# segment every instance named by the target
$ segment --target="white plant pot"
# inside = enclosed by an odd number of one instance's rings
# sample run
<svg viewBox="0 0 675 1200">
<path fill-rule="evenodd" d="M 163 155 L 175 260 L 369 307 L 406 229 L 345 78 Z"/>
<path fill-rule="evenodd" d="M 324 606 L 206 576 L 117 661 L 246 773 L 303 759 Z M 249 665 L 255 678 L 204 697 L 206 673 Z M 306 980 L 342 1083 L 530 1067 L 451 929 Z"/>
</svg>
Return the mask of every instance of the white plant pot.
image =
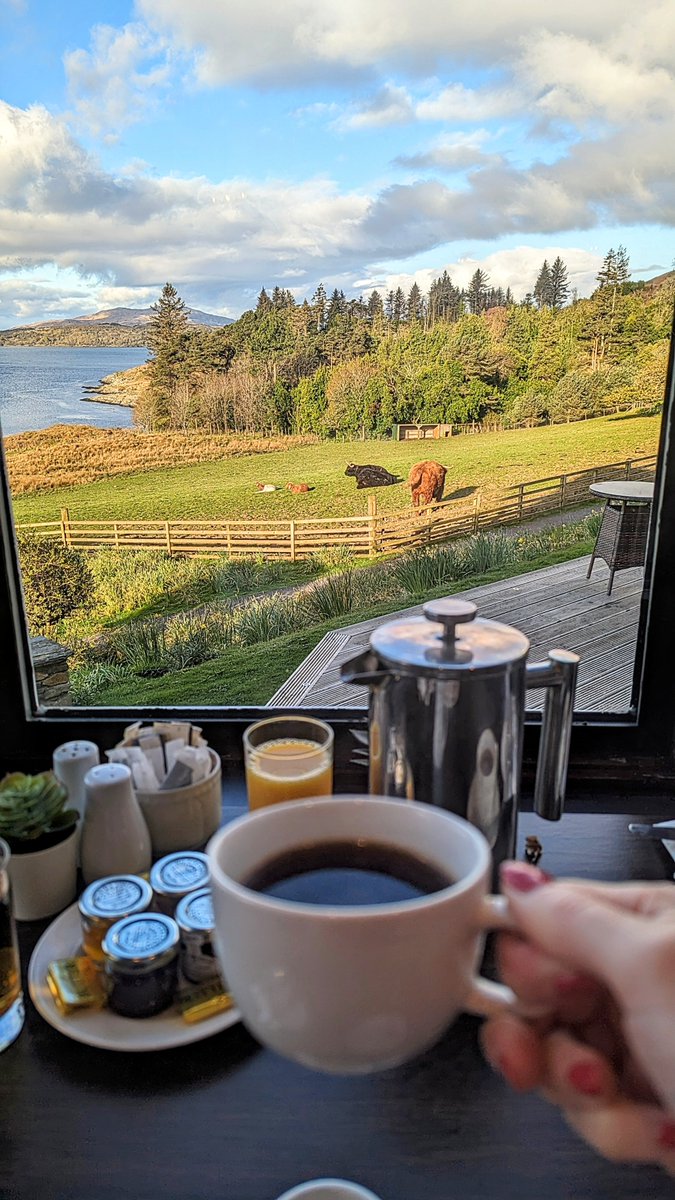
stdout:
<svg viewBox="0 0 675 1200">
<path fill-rule="evenodd" d="M 135 789 L 135 793 L 150 834 L 153 858 L 184 849 L 197 849 L 204 845 L 220 825 L 222 812 L 221 761 L 216 752 L 210 749 L 212 768 L 208 776 L 199 782 L 181 788 L 148 792 Z"/>
<path fill-rule="evenodd" d="M 79 829 L 77 825 L 66 839 L 48 848 L 34 852 L 22 853 L 12 852 L 8 868 L 12 887 L 14 912 L 17 920 L 37 920 L 51 916 L 65 909 L 75 899 L 77 876 L 77 857 L 79 841 Z"/>
</svg>

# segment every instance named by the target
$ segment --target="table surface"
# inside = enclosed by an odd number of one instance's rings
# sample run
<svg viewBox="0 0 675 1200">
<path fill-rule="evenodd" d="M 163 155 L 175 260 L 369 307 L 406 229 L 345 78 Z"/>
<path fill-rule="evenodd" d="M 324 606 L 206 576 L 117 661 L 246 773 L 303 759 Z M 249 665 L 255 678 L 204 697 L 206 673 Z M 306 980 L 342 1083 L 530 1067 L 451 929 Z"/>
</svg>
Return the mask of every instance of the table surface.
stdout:
<svg viewBox="0 0 675 1200">
<path fill-rule="evenodd" d="M 273 1200 L 294 1183 L 320 1176 L 341 1176 L 372 1188 L 383 1200 L 586 1200 L 660 1200 L 673 1195 L 673 1182 L 656 1169 L 610 1165 L 592 1152 L 568 1130 L 558 1112 L 537 1096 L 514 1094 L 484 1063 L 477 1045 L 478 1020 L 463 1016 L 432 1051 L 403 1067 L 367 1077 L 332 1077 L 312 1072 L 262 1049 L 240 1025 L 194 1045 L 164 1052 L 135 1055 L 92 1049 L 70 1040 L 44 1022 L 29 1002 L 26 1025 L 18 1041 L 0 1057 L 0 1198 L 10 1200 Z M 671 878 L 674 865 L 661 845 L 628 834 L 629 820 L 650 821 L 675 816 L 673 799 L 595 800 L 595 810 L 569 811 L 554 825 L 526 813 L 521 815 L 518 842 L 521 855 L 526 834 L 536 833 L 545 848 L 542 863 L 550 872 L 602 879 Z M 24 973 L 34 943 L 47 922 L 19 926 Z"/>
<path fill-rule="evenodd" d="M 600 497 L 607 499 L 613 499 L 640 502 L 652 502 L 654 494 L 654 484 L 650 482 L 638 481 L 618 481 L 603 482 L 591 484 L 589 490 Z"/>
</svg>

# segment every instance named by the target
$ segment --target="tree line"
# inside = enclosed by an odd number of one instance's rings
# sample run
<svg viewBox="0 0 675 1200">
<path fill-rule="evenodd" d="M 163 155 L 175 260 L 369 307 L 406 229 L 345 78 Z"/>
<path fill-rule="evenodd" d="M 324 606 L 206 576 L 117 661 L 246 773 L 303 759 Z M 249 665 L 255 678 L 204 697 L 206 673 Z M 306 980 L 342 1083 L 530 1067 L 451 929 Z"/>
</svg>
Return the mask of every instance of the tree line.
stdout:
<svg viewBox="0 0 675 1200">
<path fill-rule="evenodd" d="M 674 292 L 670 276 L 660 287 L 630 282 L 629 258 L 623 246 L 606 254 L 591 298 L 580 299 L 570 292 L 567 269 L 560 258 L 542 264 L 531 293 L 517 304 L 509 291 L 491 287 L 486 273 L 477 269 L 467 289 L 457 288 L 446 271 L 433 281 L 425 296 L 415 283 L 406 296 L 401 290 L 349 298 L 338 288 L 328 294 L 322 284 L 300 304 L 285 287 L 262 288 L 255 306 L 228 327 L 213 329 L 188 325 L 188 308 L 169 282 L 155 305 L 148 333 L 150 387 L 136 417 L 148 427 L 271 434 L 314 432 L 329 436 L 386 435 L 397 422 L 464 422 L 491 419 L 507 425 L 592 415 L 619 404 L 644 401 L 658 405 L 663 395 Z"/>
</svg>

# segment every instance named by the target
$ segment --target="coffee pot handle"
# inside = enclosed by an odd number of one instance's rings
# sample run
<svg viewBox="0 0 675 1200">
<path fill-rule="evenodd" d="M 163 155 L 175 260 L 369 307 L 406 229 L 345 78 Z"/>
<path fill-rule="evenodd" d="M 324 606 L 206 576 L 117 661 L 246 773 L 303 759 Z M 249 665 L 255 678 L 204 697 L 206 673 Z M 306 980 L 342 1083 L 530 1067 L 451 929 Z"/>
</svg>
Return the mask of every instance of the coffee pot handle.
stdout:
<svg viewBox="0 0 675 1200">
<path fill-rule="evenodd" d="M 562 816 L 566 782 L 579 656 L 573 652 L 556 649 L 549 651 L 547 662 L 528 664 L 526 668 L 526 688 L 547 688 L 543 712 L 534 793 L 534 812 L 547 820 L 558 820 Z"/>
</svg>

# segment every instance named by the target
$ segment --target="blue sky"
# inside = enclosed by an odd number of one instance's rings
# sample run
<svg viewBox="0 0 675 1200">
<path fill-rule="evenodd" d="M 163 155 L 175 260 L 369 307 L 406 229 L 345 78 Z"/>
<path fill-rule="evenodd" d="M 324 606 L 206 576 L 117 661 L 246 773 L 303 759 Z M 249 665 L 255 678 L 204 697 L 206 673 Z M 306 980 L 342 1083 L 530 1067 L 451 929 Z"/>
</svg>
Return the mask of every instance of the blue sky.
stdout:
<svg viewBox="0 0 675 1200">
<path fill-rule="evenodd" d="M 478 265 L 519 297 L 532 287 L 542 259 L 562 255 L 579 295 L 588 294 L 605 251 L 623 242 L 636 279 L 670 270 L 675 252 L 675 7 L 670 0 L 644 0 L 640 9 L 624 0 L 475 0 L 469 5 L 450 0 L 289 0 L 145 0 L 54 5 L 52 0 L 0 0 L 0 328 L 119 305 L 141 307 L 153 301 L 167 278 L 193 306 L 235 317 L 253 303 L 260 287 L 282 284 L 300 300 L 322 281 L 352 294 L 418 283 L 424 289 L 445 268 L 462 285 Z"/>
</svg>

